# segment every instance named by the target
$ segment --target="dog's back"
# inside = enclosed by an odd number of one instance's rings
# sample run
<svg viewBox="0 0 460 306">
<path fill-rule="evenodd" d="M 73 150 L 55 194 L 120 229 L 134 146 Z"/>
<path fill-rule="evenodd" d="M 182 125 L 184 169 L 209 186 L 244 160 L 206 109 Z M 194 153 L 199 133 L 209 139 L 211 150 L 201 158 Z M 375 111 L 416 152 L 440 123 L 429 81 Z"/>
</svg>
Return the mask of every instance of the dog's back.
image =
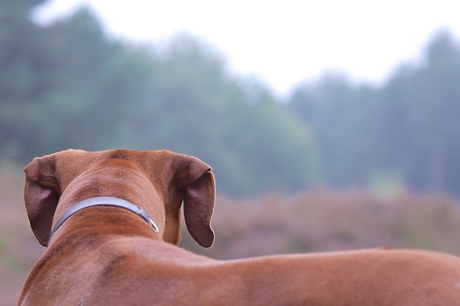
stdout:
<svg viewBox="0 0 460 306">
<path fill-rule="evenodd" d="M 229 261 L 220 261 L 193 254 L 174 245 L 179 242 L 179 216 L 182 203 L 187 227 L 197 242 L 206 248 L 213 244 L 214 236 L 210 223 L 215 200 L 214 178 L 209 166 L 195 158 L 166 151 L 141 152 L 124 150 L 89 152 L 70 150 L 36 159 L 26 167 L 25 202 L 32 229 L 39 242 L 48 248 L 29 273 L 18 304 L 28 305 L 298 305 L 412 305 L 449 306 L 460 305 L 460 258 L 446 254 L 427 251 L 378 249 L 349 252 L 275 256 Z M 77 207 L 88 200 L 101 199 L 112 197 L 131 204 L 115 204 Z"/>
</svg>

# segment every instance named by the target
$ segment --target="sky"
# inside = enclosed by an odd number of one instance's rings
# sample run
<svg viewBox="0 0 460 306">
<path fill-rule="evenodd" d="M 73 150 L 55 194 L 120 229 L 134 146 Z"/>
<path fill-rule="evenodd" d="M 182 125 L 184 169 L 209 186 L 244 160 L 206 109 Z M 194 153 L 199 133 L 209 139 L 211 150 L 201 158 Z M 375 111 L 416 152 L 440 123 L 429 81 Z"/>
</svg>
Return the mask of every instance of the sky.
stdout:
<svg viewBox="0 0 460 306">
<path fill-rule="evenodd" d="M 68 15 L 78 6 L 84 4 L 90 7 L 99 18 L 109 34 L 115 37 L 135 42 L 149 42 L 158 43 L 166 41 L 178 32 L 186 32 L 194 35 L 209 44 L 224 56 L 231 71 L 237 75 L 258 78 L 280 96 L 286 95 L 300 83 L 318 78 L 326 71 L 338 71 L 346 73 L 350 78 L 358 82 L 367 82 L 379 85 L 384 83 L 401 62 L 416 62 L 422 60 L 423 49 L 433 34 L 441 28 L 448 28 L 458 41 L 460 36 L 460 1 L 449 0 L 388 0 L 384 1 L 366 0 L 323 0 L 319 1 L 301 0 L 234 0 L 230 1 L 214 0 L 170 0 L 166 1 L 145 0 L 50 0 L 36 11 L 34 19 L 47 24 L 56 18 Z"/>
</svg>

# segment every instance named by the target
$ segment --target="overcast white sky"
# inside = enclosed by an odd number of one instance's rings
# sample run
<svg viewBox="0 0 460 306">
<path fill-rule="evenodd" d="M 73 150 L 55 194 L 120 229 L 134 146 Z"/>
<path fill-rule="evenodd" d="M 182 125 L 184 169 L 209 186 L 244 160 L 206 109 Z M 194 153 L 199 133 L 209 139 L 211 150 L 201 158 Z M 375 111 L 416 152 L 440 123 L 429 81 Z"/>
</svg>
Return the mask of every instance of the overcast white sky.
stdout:
<svg viewBox="0 0 460 306">
<path fill-rule="evenodd" d="M 280 94 L 285 94 L 301 81 L 311 79 L 330 69 L 344 71 L 354 79 L 381 83 L 402 60 L 418 60 L 423 48 L 433 33 L 441 27 L 448 27 L 458 40 L 460 34 L 460 1 L 452 0 L 388 0 L 384 1 L 366 0 L 323 0 L 319 1 L 299 0 L 234 0 L 230 1 L 212 0 L 170 0 L 164 1 L 144 0 L 51 0 L 39 11 L 38 18 L 45 21 L 67 13 L 84 2 L 93 9 L 111 34 L 136 41 L 162 41 L 181 31 L 189 32 L 203 39 L 222 53 L 235 73 L 246 75 L 256 75 Z"/>
</svg>

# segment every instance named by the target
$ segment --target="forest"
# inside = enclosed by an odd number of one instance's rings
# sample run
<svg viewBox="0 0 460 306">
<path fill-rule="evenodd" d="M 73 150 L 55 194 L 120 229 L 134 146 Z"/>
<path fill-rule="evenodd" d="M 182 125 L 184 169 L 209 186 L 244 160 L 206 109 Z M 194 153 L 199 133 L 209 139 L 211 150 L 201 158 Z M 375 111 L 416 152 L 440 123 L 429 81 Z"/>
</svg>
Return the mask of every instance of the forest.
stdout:
<svg viewBox="0 0 460 306">
<path fill-rule="evenodd" d="M 32 10 L 46 1 L 28 0 L 6 0 L 0 4 L 0 155 L 0 163 L 24 165 L 34 157 L 69 148 L 93 150 L 121 147 L 143 150 L 164 148 L 197 156 L 213 166 L 218 182 L 218 191 L 233 197 L 257 196 L 269 192 L 296 192 L 312 186 L 385 188 L 434 191 L 458 195 L 460 139 L 457 121 L 460 114 L 460 47 L 448 30 L 442 28 L 428 40 L 421 61 L 401 63 L 384 84 L 379 86 L 351 81 L 344 72 L 329 71 L 315 79 L 298 84 L 287 97 L 278 98 L 268 86 L 254 77 L 241 77 L 231 72 L 224 57 L 200 39 L 186 33 L 178 34 L 165 43 L 132 44 L 110 37 L 92 12 L 84 8 L 48 26 L 37 25 L 30 18 Z"/>
</svg>

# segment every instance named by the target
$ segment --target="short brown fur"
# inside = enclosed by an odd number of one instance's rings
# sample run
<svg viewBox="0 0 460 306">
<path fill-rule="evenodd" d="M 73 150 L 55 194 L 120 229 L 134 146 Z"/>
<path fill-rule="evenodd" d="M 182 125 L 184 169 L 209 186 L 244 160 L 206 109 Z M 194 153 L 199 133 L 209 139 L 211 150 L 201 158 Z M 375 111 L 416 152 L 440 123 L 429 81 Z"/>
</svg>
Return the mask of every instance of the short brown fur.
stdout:
<svg viewBox="0 0 460 306">
<path fill-rule="evenodd" d="M 19 300 L 19 305 L 374 305 L 415 305 L 447 306 L 460 304 L 460 258 L 451 255 L 423 250 L 396 250 L 383 248 L 379 249 L 345 252 L 260 257 L 240 260 L 220 261 L 191 253 L 175 246 L 179 241 L 180 208 L 183 201 L 186 223 L 189 231 L 198 243 L 206 247 L 212 246 L 214 235 L 210 223 L 215 201 L 215 189 L 214 178 L 209 166 L 196 158 L 167 151 L 145 151 L 114 150 L 99 152 L 69 150 L 34 159 L 25 169 L 25 202 L 32 229 L 39 242 L 48 248 L 30 272 Z M 108 196 L 122 198 L 144 208 L 160 229 L 158 234 L 143 220 L 133 213 L 123 209 L 111 207 L 97 207 L 87 208 L 71 216 L 48 241 L 51 228 L 66 210 L 79 201 L 97 196 Z"/>
</svg>

